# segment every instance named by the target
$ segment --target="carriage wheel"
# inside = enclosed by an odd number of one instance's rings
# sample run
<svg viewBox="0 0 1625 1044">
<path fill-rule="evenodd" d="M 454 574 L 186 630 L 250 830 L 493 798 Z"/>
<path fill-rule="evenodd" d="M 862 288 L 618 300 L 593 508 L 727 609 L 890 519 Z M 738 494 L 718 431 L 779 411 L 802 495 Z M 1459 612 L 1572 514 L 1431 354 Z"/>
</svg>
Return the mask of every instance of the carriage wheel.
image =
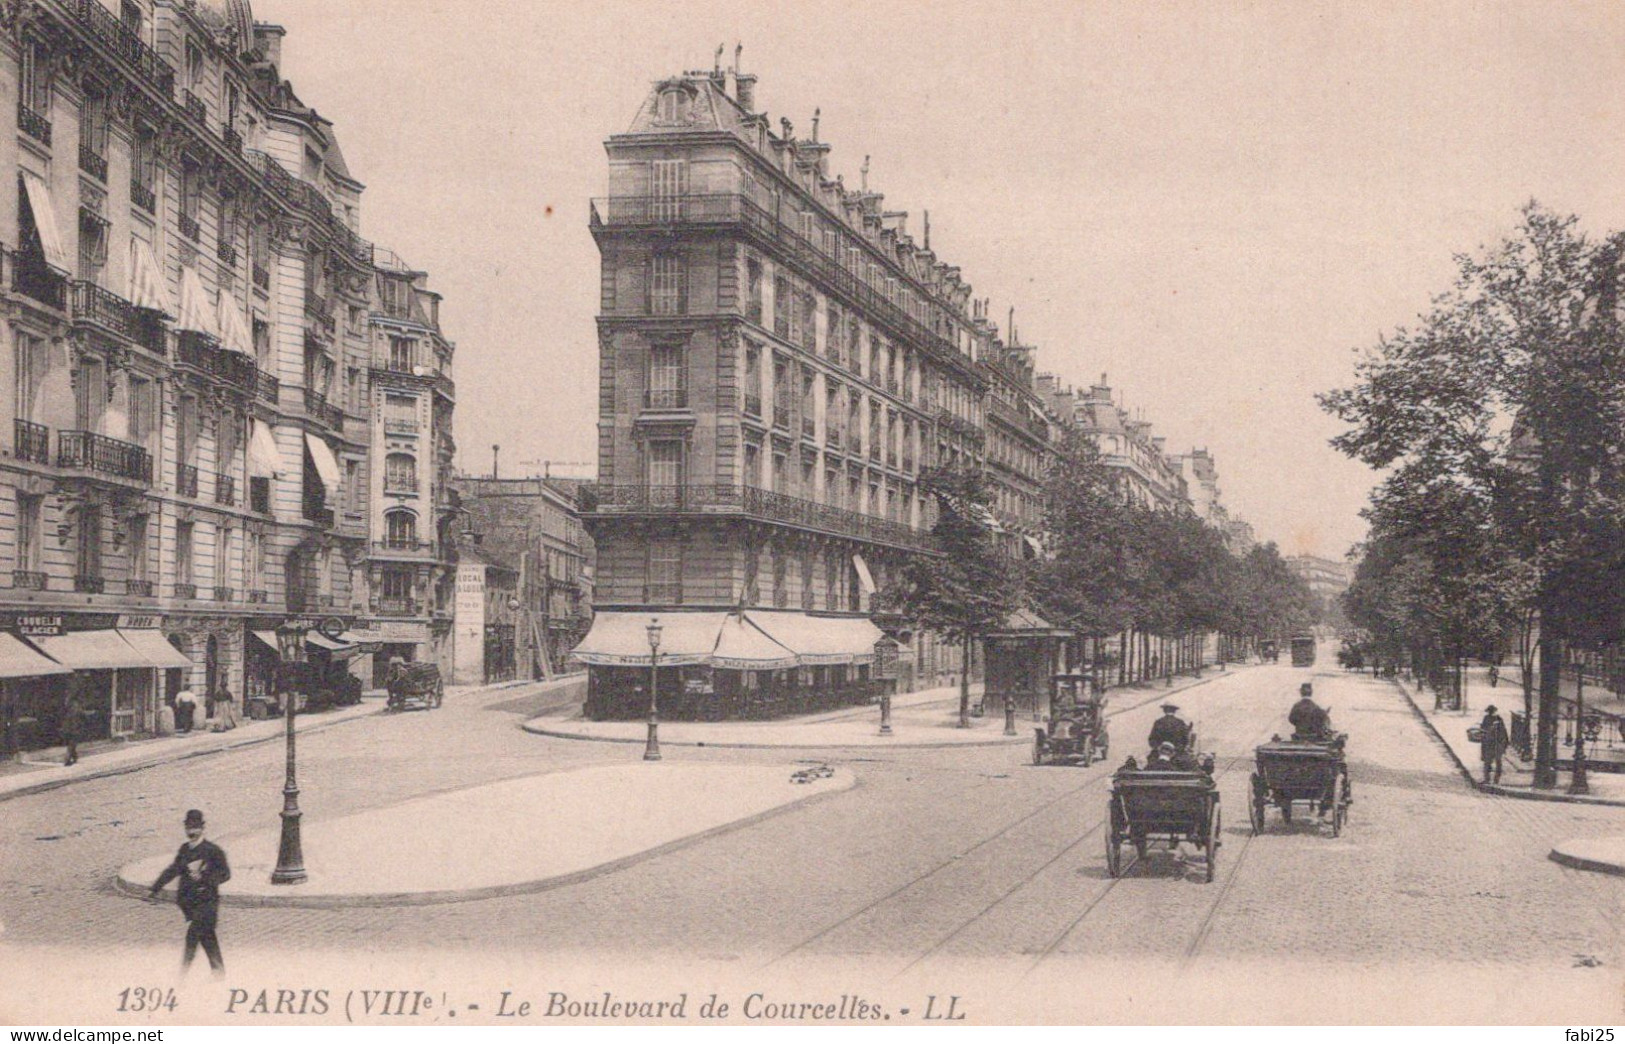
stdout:
<svg viewBox="0 0 1625 1044">
<path fill-rule="evenodd" d="M 1210 831 L 1206 846 L 1206 882 L 1210 883 L 1215 879 L 1216 869 L 1216 853 L 1220 843 L 1220 835 L 1222 831 L 1222 814 L 1219 810 L 1215 809 Z"/>
<path fill-rule="evenodd" d="M 1107 868 L 1110 877 L 1117 878 L 1121 875 L 1121 836 L 1114 830 L 1107 834 L 1106 845 Z"/>
<path fill-rule="evenodd" d="M 1265 824 L 1266 804 L 1266 795 L 1262 780 L 1255 772 L 1251 777 L 1252 791 L 1252 799 L 1250 803 L 1250 817 L 1254 836 L 1262 832 Z"/>
</svg>

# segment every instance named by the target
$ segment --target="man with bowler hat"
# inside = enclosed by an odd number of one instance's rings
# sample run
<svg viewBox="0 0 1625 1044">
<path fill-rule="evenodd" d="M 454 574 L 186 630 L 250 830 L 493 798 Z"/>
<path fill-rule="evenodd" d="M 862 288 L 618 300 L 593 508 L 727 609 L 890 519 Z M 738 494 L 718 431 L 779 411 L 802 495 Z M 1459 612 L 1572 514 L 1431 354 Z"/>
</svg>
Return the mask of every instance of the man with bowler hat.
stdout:
<svg viewBox="0 0 1625 1044">
<path fill-rule="evenodd" d="M 1155 721 L 1148 738 L 1148 745 L 1153 752 L 1164 743 L 1172 743 L 1176 751 L 1185 751 L 1190 744 L 1190 725 L 1177 716 L 1178 706 L 1170 702 L 1162 705 L 1163 716 Z"/>
<path fill-rule="evenodd" d="M 158 902 L 162 888 L 171 880 L 178 878 L 177 902 L 188 924 L 183 954 L 182 971 L 188 970 L 201 944 L 216 977 L 224 976 L 224 966 L 216 933 L 219 903 L 219 887 L 230 879 L 231 874 L 225 853 L 220 847 L 204 839 L 204 818 L 201 810 L 193 809 L 186 813 L 184 823 L 187 840 L 178 849 L 175 858 L 151 886 L 148 899 Z"/>
<path fill-rule="evenodd" d="M 1502 771 L 1503 760 L 1510 743 L 1508 730 L 1495 705 L 1487 706 L 1481 724 L 1481 756 L 1485 783 L 1499 783 Z"/>
</svg>

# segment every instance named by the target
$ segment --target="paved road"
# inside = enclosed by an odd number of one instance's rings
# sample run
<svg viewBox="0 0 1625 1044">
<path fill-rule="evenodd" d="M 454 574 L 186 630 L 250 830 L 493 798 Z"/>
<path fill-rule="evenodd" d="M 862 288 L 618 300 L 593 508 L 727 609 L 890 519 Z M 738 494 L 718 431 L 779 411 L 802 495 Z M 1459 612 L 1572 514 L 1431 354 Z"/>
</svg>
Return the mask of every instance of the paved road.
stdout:
<svg viewBox="0 0 1625 1044">
<path fill-rule="evenodd" d="M 870 752 L 839 758 L 859 775 L 857 788 L 553 892 L 436 907 L 351 910 L 227 910 L 223 932 L 229 948 L 463 952 L 673 959 L 813 977 L 861 960 L 865 983 L 916 982 L 987 965 L 999 981 L 1057 981 L 1090 962 L 1206 970 L 1274 969 L 1243 986 L 1281 1005 L 1226 1015 L 1243 1019 L 1327 1010 L 1293 1006 L 1304 967 L 1380 976 L 1411 968 L 1435 978 L 1447 966 L 1450 989 L 1586 988 L 1619 981 L 1622 880 L 1557 867 L 1545 855 L 1564 837 L 1625 832 L 1622 810 L 1488 798 L 1470 790 L 1391 684 L 1322 670 L 1314 675 L 1318 696 L 1349 734 L 1356 805 L 1342 838 L 1303 822 L 1251 836 L 1245 805 L 1252 747 L 1280 729 L 1305 670 L 1268 665 L 1225 674 L 1178 697 L 1219 766 L 1226 829 L 1215 883 L 1203 883 L 1200 855 L 1153 853 L 1116 882 L 1105 874 L 1103 833 L 1110 768 L 1032 767 L 1023 748 Z M 204 805 L 217 835 L 271 827 L 280 803 L 281 749 L 274 744 L 84 784 L 7 803 L 3 812 L 11 842 L 0 856 L 0 916 L 7 944 L 114 948 L 149 946 L 176 925 L 108 887 L 119 864 L 174 844 L 182 810 Z M 540 699 L 482 695 L 432 713 L 372 718 L 300 741 L 306 815 L 332 815 L 448 788 L 637 755 L 626 746 L 553 740 L 520 732 L 518 722 L 542 709 Z M 1145 694 L 1117 696 L 1116 705 L 1145 704 L 1113 718 L 1114 763 L 1138 743 L 1157 711 Z M 669 749 L 668 758 L 784 762 L 785 752 Z M 1102 1010 L 1147 1017 L 1133 1005 Z M 1401 991 L 1388 1012 L 1408 1011 Z"/>
</svg>

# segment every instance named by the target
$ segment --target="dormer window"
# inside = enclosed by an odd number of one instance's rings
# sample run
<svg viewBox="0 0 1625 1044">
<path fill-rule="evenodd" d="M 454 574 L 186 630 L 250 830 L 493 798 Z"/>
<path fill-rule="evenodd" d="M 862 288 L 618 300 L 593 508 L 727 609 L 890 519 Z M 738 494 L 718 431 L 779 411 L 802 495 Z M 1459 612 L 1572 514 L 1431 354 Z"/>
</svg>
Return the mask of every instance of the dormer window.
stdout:
<svg viewBox="0 0 1625 1044">
<path fill-rule="evenodd" d="M 660 92 L 657 115 L 661 123 L 678 123 L 687 119 L 689 108 L 689 99 L 686 92 L 676 86 Z"/>
</svg>

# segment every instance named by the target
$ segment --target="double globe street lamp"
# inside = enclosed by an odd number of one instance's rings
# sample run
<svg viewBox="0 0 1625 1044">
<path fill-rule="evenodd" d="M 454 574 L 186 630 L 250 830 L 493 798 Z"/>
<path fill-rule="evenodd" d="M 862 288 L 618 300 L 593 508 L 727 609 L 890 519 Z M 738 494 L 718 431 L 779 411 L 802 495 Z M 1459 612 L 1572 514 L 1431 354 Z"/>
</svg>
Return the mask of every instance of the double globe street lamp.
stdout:
<svg viewBox="0 0 1625 1044">
<path fill-rule="evenodd" d="M 280 694 L 284 701 L 286 768 L 280 838 L 277 864 L 271 876 L 271 884 L 298 884 L 307 881 L 302 852 L 300 822 L 302 814 L 298 805 L 299 791 L 296 778 L 295 719 L 299 697 L 291 667 L 305 660 L 304 644 L 307 632 L 303 622 L 289 621 L 276 628 L 276 635 L 280 660 L 277 675 Z"/>
</svg>

